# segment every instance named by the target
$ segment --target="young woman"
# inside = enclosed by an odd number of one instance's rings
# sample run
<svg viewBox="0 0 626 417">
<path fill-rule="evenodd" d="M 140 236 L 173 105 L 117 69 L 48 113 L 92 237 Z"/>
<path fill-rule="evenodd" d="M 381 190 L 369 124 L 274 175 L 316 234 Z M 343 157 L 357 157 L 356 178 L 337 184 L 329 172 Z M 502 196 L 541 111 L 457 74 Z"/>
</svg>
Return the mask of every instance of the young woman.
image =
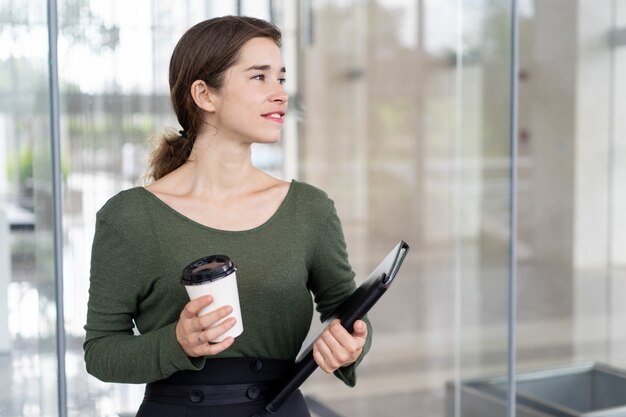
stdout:
<svg viewBox="0 0 626 417">
<path fill-rule="evenodd" d="M 170 84 L 172 104 L 183 130 L 164 136 L 154 153 L 150 172 L 154 180 L 149 186 L 132 188 L 115 195 L 98 213 L 92 256 L 89 303 L 84 348 L 88 372 L 104 381 L 148 384 L 138 416 L 205 416 L 234 417 L 261 415 L 279 379 L 288 374 L 310 326 L 314 302 L 324 321 L 355 288 L 354 275 L 348 261 L 341 225 L 331 200 L 321 191 L 303 182 L 278 180 L 251 165 L 251 144 L 278 142 L 289 99 L 283 87 L 286 72 L 280 53 L 281 34 L 275 26 L 259 19 L 229 16 L 204 21 L 189 29 L 178 42 L 170 62 Z M 211 325 L 233 312 L 229 306 L 200 317 L 196 313 L 212 303 L 211 295 L 190 301 L 180 281 L 183 268 L 195 259 L 214 254 L 228 255 L 238 267 L 237 274 L 244 332 L 238 338 L 209 343 L 236 324 L 232 316 L 216 327 Z M 355 382 L 355 366 L 369 348 L 368 325 L 358 320 L 351 335 L 336 321 L 319 337 L 314 347 L 314 359 L 324 371 L 334 374 L 351 387 Z M 274 415 L 296 417 L 310 415 L 299 391 Z"/>
</svg>

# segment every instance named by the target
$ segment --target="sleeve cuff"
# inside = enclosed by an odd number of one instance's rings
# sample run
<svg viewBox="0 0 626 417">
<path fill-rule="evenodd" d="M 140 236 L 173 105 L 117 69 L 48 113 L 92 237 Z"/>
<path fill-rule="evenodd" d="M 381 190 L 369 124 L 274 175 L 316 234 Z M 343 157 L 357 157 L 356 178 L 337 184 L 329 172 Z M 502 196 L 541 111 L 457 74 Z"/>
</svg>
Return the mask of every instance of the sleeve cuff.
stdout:
<svg viewBox="0 0 626 417">
<path fill-rule="evenodd" d="M 199 370 L 203 368 L 206 361 L 205 357 L 188 357 L 178 342 L 176 336 L 176 330 L 177 321 L 161 329 L 164 331 L 163 352 L 164 354 L 161 360 L 163 374 L 167 377 L 176 372 L 184 370 Z"/>
<path fill-rule="evenodd" d="M 357 363 L 350 365 L 339 369 L 334 372 L 334 375 L 342 381 L 349 387 L 354 387 L 356 384 L 356 369 Z"/>
</svg>

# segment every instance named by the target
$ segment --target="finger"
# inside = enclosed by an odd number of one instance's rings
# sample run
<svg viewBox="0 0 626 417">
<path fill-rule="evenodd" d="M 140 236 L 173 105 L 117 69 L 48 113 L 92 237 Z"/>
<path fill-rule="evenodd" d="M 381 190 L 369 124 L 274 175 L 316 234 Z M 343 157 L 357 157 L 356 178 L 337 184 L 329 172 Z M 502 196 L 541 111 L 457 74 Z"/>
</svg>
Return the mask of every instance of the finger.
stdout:
<svg viewBox="0 0 626 417">
<path fill-rule="evenodd" d="M 354 361 L 353 356 L 358 351 L 358 347 L 354 341 L 344 340 L 342 344 L 330 331 L 322 335 L 321 339 L 329 350 L 332 357 L 331 362 L 337 368 Z M 349 333 L 347 337 L 351 339 Z M 329 361 L 328 357 L 326 361 Z M 324 352 L 326 354 L 325 349 Z"/>
<path fill-rule="evenodd" d="M 219 337 L 229 330 L 235 325 L 237 321 L 234 317 L 230 317 L 218 325 L 205 330 L 201 332 L 202 336 L 200 337 L 202 341 L 209 342 Z"/>
<path fill-rule="evenodd" d="M 210 356 L 218 354 L 229 348 L 234 342 L 234 337 L 229 337 L 221 341 L 213 344 L 205 343 L 196 347 L 194 351 L 197 357 L 204 356 Z"/>
<path fill-rule="evenodd" d="M 350 342 L 351 337 L 347 331 L 340 326 L 342 330 L 334 329 L 332 325 L 322 333 L 320 337 L 334 354 L 345 350 L 350 348 L 351 340 Z"/>
<path fill-rule="evenodd" d="M 330 347 L 325 343 L 324 339 L 320 338 L 316 342 L 314 346 L 314 351 L 316 347 L 318 353 L 322 356 L 323 360 L 323 365 L 322 369 L 326 372 L 331 373 L 340 366 L 335 357 Z"/>
<path fill-rule="evenodd" d="M 314 347 L 313 352 L 313 357 L 319 368 L 323 370 L 324 372 L 329 373 L 330 373 L 327 369 L 326 370 L 327 366 L 325 363 L 323 355 Z"/>
<path fill-rule="evenodd" d="M 206 329 L 211 327 L 215 325 L 215 323 L 231 314 L 233 312 L 233 308 L 228 305 L 219 308 L 210 312 L 199 317 L 198 324 L 202 329 Z"/>
<path fill-rule="evenodd" d="M 355 323 L 357 331 L 351 335 L 338 321 L 332 323 L 328 329 L 328 334 L 322 334 L 323 339 L 332 351 L 334 358 L 338 363 L 339 368 L 355 362 L 361 354 L 366 341 L 366 333 L 363 333 L 363 329 L 358 329 L 361 325 L 365 326 L 365 332 L 367 332 L 365 322 Z"/>
<path fill-rule="evenodd" d="M 184 333 L 191 336 L 192 333 L 196 333 L 214 325 L 214 323 L 230 314 L 231 310 L 227 307 L 221 308 L 199 317 L 195 315 L 190 316 L 181 314 L 181 322 Z M 185 309 L 187 311 L 194 311 Z"/>
<path fill-rule="evenodd" d="M 321 352 L 319 347 L 318 346 L 317 342 L 316 342 L 313 347 L 313 357 L 317 364 L 324 372 L 328 373 L 332 373 L 333 371 L 332 369 L 326 361 L 324 354 Z"/>
<path fill-rule="evenodd" d="M 181 313 L 180 317 L 183 319 L 187 319 L 196 317 L 199 312 L 205 307 L 209 305 L 213 302 L 213 297 L 209 295 L 203 296 L 190 301 L 187 303 Z"/>
<path fill-rule="evenodd" d="M 353 333 L 351 334 L 341 325 L 339 321 L 336 323 L 333 322 L 329 329 L 334 336 L 343 347 L 350 351 L 355 351 L 363 347 L 367 339 L 367 327 L 366 323 L 360 320 L 356 320 L 353 326 Z"/>
<path fill-rule="evenodd" d="M 323 334 L 325 340 L 329 345 L 333 351 L 337 350 L 344 349 L 348 351 L 353 351 L 358 349 L 359 342 L 344 328 L 338 320 L 332 322 L 328 329 L 328 333 L 325 335 Z"/>
<path fill-rule="evenodd" d="M 354 337 L 365 339 L 367 338 L 368 331 L 367 326 L 365 322 L 361 320 L 356 320 L 353 327 L 354 328 L 354 332 L 352 334 L 353 338 Z"/>
</svg>

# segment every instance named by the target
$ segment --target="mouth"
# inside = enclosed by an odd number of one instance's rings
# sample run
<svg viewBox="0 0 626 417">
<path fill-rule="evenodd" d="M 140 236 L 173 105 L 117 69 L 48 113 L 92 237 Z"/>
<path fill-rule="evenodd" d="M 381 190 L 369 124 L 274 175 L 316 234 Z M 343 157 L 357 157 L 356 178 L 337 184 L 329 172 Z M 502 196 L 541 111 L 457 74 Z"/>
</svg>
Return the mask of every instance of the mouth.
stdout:
<svg viewBox="0 0 626 417">
<path fill-rule="evenodd" d="M 262 115 L 262 117 L 282 124 L 285 114 L 285 112 L 279 111 L 275 111 L 277 112 L 273 112 L 267 113 Z"/>
</svg>

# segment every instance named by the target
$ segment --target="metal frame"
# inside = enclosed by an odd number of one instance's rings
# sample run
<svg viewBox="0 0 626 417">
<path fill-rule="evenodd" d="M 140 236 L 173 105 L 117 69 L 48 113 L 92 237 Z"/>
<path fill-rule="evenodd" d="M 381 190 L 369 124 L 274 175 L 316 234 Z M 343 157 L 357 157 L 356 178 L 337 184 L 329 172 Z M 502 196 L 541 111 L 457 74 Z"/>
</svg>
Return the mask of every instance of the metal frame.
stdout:
<svg viewBox="0 0 626 417">
<path fill-rule="evenodd" d="M 66 343 L 64 321 L 63 274 L 63 252 L 62 201 L 62 190 L 60 128 L 60 98 L 58 76 L 58 52 L 57 48 L 58 32 L 57 0 L 48 0 L 49 66 L 50 112 L 52 167 L 53 217 L 54 265 L 54 274 L 56 297 L 57 383 L 58 381 L 58 405 L 59 417 L 67 417 L 67 383 L 65 371 L 65 363 Z"/>
<path fill-rule="evenodd" d="M 511 0 L 511 55 L 510 78 L 511 85 L 510 104 L 510 128 L 509 132 L 510 148 L 510 229 L 509 254 L 508 323 L 507 390 L 507 417 L 516 417 L 516 385 L 515 381 L 516 371 L 516 334 L 517 312 L 517 299 L 516 295 L 517 285 L 517 244 L 518 210 L 517 188 L 518 182 L 518 134 L 519 68 L 519 13 L 517 0 Z"/>
</svg>

